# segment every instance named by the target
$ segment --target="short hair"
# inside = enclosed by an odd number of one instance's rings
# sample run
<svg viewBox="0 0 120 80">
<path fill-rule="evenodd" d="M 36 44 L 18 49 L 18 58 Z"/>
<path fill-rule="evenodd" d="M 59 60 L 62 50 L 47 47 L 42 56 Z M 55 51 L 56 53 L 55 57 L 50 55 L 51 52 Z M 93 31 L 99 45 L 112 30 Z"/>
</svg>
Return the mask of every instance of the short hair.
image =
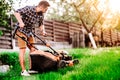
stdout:
<svg viewBox="0 0 120 80">
<path fill-rule="evenodd" d="M 43 6 L 45 9 L 45 7 L 49 7 L 50 6 L 49 2 L 45 1 L 47 0 L 43 0 L 39 2 L 38 6 Z"/>
</svg>

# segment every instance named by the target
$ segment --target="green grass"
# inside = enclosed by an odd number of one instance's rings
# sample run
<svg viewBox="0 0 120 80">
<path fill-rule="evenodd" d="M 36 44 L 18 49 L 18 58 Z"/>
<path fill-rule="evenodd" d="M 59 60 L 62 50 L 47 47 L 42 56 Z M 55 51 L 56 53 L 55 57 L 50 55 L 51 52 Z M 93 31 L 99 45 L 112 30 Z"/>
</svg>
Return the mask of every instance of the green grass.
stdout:
<svg viewBox="0 0 120 80">
<path fill-rule="evenodd" d="M 20 70 L 21 72 L 20 66 L 18 60 L 18 53 L 14 52 L 8 53 L 7 52 L 3 52 L 1 53 L 2 57 L 0 56 L 1 59 L 4 56 L 2 55 L 8 56 L 10 56 L 4 59 L 9 61 L 5 63 L 7 63 L 12 66 L 10 71 L 9 72 L 4 74 L 0 74 L 0 80 L 120 80 L 120 47 L 116 47 L 114 48 L 100 48 L 93 50 L 95 49 L 87 49 L 89 48 L 81 49 L 70 49 L 72 50 L 67 49 L 68 52 L 69 50 L 70 55 L 72 55 L 74 59 L 79 59 L 80 63 L 72 67 L 68 67 L 61 69 L 60 69 L 56 71 L 52 71 L 45 73 L 36 74 L 29 76 L 31 77 L 26 77 L 20 76 Z M 28 69 L 28 59 L 26 60 L 27 64 L 26 66 Z M 28 53 L 26 56 L 27 57 Z M 14 60 L 14 65 L 13 63 Z"/>
</svg>

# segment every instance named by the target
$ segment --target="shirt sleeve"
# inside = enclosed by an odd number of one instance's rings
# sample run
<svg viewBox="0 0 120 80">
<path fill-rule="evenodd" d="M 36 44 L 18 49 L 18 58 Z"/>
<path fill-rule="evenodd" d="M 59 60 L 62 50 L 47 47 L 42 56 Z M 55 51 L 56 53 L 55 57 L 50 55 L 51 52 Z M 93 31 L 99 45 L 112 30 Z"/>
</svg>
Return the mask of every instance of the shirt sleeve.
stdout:
<svg viewBox="0 0 120 80">
<path fill-rule="evenodd" d="M 25 7 L 24 7 L 15 11 L 16 12 L 21 14 L 21 15 L 25 14 L 29 11 L 29 7 L 27 6 Z"/>
</svg>

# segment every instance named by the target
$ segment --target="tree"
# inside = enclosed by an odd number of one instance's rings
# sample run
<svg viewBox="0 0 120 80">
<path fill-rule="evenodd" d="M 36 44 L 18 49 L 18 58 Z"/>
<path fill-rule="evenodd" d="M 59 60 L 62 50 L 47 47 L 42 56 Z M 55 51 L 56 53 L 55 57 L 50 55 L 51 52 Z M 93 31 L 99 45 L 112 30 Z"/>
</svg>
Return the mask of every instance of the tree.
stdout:
<svg viewBox="0 0 120 80">
<path fill-rule="evenodd" d="M 64 3 L 62 0 L 56 1 L 58 0 L 51 0 L 50 3 L 54 6 L 51 6 L 51 7 L 48 11 L 47 17 L 45 18 L 49 19 L 62 21 L 67 22 L 74 22 L 78 21 L 79 22 L 80 21 L 78 17 L 79 16 L 75 16 L 79 14 L 76 14 L 74 7 L 70 7 L 72 6 L 65 1 Z"/>
<path fill-rule="evenodd" d="M 92 36 L 91 34 L 93 30 L 93 28 L 98 28 L 96 29 L 101 30 L 101 37 L 103 36 L 102 33 L 104 30 L 109 29 L 116 29 L 120 30 L 120 19 L 119 14 L 120 16 L 120 11 L 115 12 L 111 9 L 111 5 L 110 1 L 112 0 L 50 0 L 53 5 L 54 5 L 52 9 L 48 12 L 50 14 L 46 16 L 49 18 L 47 19 L 52 19 L 66 21 L 66 22 L 68 21 L 75 22 L 79 23 L 83 25 L 88 34 L 90 33 L 90 36 Z M 92 42 L 94 46 L 95 49 L 96 47 L 94 43 L 94 40 L 91 38 L 93 42 Z"/>
<path fill-rule="evenodd" d="M 7 0 L 9 1 L 4 0 L 0 0 L 0 27 L 8 27 L 9 23 L 9 17 L 8 12 L 10 12 L 12 7 L 12 2 L 13 4 L 12 0 Z M 4 34 L 3 33 L 0 29 L 0 35 Z"/>
<path fill-rule="evenodd" d="M 120 14 L 116 15 L 117 18 L 115 18 L 119 20 L 114 20 L 117 22 L 115 26 L 115 29 L 118 31 L 120 31 Z"/>
<path fill-rule="evenodd" d="M 63 14 L 59 16 L 61 17 L 65 20 L 73 21 L 77 22 L 81 24 L 83 24 L 83 25 L 85 29 L 89 35 L 91 41 L 93 45 L 93 48 L 97 48 L 95 42 L 91 33 L 96 24 L 99 20 L 101 17 L 103 13 L 104 12 L 99 10 L 97 4 L 98 6 L 99 0 L 88 0 L 90 1 L 86 0 L 79 0 L 81 1 L 77 0 L 73 0 L 65 1 L 67 0 L 62 0 L 58 2 L 54 1 L 53 0 L 54 4 L 56 2 L 57 5 L 62 8 L 63 12 Z M 56 15 L 58 15 L 59 11 L 60 13 L 59 9 L 57 10 L 55 10 Z M 53 19 L 57 19 L 61 20 L 61 18 L 57 17 L 59 18 L 52 16 L 55 18 Z"/>
</svg>

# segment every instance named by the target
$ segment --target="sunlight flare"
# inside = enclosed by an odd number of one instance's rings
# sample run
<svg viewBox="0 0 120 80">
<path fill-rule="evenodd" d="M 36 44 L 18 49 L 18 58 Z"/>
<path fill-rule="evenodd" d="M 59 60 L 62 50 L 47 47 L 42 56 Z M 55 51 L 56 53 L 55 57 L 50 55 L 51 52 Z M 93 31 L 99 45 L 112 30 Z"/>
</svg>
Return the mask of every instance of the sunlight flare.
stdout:
<svg viewBox="0 0 120 80">
<path fill-rule="evenodd" d="M 109 0 L 109 6 L 112 12 L 120 12 L 120 0 Z"/>
</svg>

